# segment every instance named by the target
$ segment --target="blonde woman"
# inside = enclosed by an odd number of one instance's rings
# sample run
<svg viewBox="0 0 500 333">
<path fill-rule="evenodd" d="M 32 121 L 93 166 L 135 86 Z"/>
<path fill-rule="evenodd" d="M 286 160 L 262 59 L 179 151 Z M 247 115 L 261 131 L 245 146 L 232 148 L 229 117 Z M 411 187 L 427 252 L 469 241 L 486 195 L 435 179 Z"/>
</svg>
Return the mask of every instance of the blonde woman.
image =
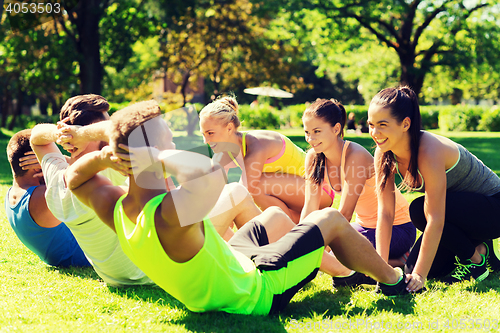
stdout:
<svg viewBox="0 0 500 333">
<path fill-rule="evenodd" d="M 240 123 L 238 116 L 238 104 L 235 98 L 226 96 L 218 99 L 204 107 L 200 113 L 200 126 L 205 143 L 209 144 L 213 151 L 217 152 L 231 144 L 238 148 L 230 167 L 242 167 L 242 181 L 249 191 L 257 205 L 263 210 L 271 206 L 279 206 L 297 224 L 304 202 L 304 173 L 305 153 L 285 136 L 275 131 L 263 130 L 254 130 L 245 132 L 239 131 Z M 320 199 L 320 208 L 331 205 L 332 199 L 325 191 Z"/>
</svg>

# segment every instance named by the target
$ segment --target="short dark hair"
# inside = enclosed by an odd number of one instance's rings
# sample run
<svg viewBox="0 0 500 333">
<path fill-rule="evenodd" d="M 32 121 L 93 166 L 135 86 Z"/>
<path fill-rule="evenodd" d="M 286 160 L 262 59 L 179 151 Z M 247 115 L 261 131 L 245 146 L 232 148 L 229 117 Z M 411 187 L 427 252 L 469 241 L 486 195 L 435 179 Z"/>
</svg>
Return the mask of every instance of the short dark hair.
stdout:
<svg viewBox="0 0 500 333">
<path fill-rule="evenodd" d="M 31 129 L 25 129 L 14 134 L 11 138 L 7 146 L 7 157 L 13 171 L 14 177 L 17 178 L 21 177 L 26 174 L 27 170 L 23 170 L 19 165 L 19 159 L 25 156 L 25 153 L 32 151 L 30 144 Z"/>
<path fill-rule="evenodd" d="M 147 121 L 157 117 L 161 115 L 161 110 L 158 104 L 155 100 L 149 100 L 136 103 L 116 112 L 111 116 L 112 126 L 110 136 L 110 145 L 115 151 L 119 151 L 118 146 L 121 143 L 129 146 L 128 137 L 133 130 L 142 125 Z"/>
<path fill-rule="evenodd" d="M 102 113 L 109 111 L 109 104 L 105 98 L 99 95 L 93 94 L 88 94 L 84 95 L 79 95 L 68 99 L 61 109 L 60 114 L 60 120 L 70 117 L 68 124 L 73 125 L 79 125 L 83 126 L 106 120 L 106 116 Z"/>
</svg>

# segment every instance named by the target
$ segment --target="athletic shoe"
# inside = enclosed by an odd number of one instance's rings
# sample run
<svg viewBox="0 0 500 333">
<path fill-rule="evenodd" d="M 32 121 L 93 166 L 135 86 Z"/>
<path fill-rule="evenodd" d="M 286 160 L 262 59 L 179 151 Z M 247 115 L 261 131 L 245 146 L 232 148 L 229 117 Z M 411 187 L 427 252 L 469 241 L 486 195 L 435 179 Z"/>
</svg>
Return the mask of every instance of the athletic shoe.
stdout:
<svg viewBox="0 0 500 333">
<path fill-rule="evenodd" d="M 498 247 L 498 239 L 492 239 L 482 243 L 486 246 L 486 253 L 485 258 L 486 256 L 487 267 L 490 273 L 499 272 L 500 270 L 500 253 Z"/>
<path fill-rule="evenodd" d="M 394 297 L 398 295 L 405 295 L 410 293 L 406 290 L 407 283 L 405 281 L 405 275 L 402 270 L 399 267 L 395 269 L 401 274 L 401 275 L 397 283 L 393 284 L 388 284 L 380 282 L 379 282 L 375 291 L 376 292 L 380 292 L 386 296 L 390 297 Z"/>
<path fill-rule="evenodd" d="M 485 279 L 489 275 L 489 271 L 486 264 L 486 259 L 484 255 L 480 254 L 482 260 L 480 264 L 475 264 L 468 258 L 463 264 L 457 256 L 455 265 L 457 266 L 444 280 L 444 282 L 449 284 L 459 282 L 473 278 L 477 281 L 481 281 Z"/>
<path fill-rule="evenodd" d="M 342 277 L 332 277 L 332 283 L 333 287 L 344 286 L 356 286 L 364 284 L 373 285 L 375 285 L 377 282 L 373 279 L 360 272 L 354 272 L 354 273 L 348 276 Z"/>
</svg>

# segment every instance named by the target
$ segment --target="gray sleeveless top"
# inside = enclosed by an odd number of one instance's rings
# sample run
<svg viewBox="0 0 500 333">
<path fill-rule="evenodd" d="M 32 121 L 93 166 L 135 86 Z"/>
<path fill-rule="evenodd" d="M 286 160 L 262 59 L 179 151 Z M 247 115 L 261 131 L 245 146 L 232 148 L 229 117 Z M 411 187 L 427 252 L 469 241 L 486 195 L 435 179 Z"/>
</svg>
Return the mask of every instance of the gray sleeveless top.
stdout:
<svg viewBox="0 0 500 333">
<path fill-rule="evenodd" d="M 459 150 L 459 157 L 455 165 L 446 171 L 447 187 L 447 191 L 454 192 L 468 192 L 482 194 L 487 196 L 491 196 L 500 192 L 500 178 L 479 159 L 460 144 L 456 144 Z M 421 192 L 425 192 L 425 186 L 423 177 L 418 170 L 422 185 L 417 189 L 413 189 L 414 191 Z M 401 178 L 402 178 L 398 168 L 396 163 L 397 171 Z"/>
</svg>

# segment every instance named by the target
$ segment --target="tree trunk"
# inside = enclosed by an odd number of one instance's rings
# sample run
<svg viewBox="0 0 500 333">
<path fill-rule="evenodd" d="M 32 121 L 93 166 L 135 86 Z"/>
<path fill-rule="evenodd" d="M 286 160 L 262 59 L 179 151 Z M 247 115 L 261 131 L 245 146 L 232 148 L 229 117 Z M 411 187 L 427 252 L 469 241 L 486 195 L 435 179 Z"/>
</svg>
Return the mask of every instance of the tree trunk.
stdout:
<svg viewBox="0 0 500 333">
<path fill-rule="evenodd" d="M 22 112 L 22 108 L 24 100 L 24 94 L 21 87 L 18 88 L 17 99 L 17 103 L 16 108 L 15 108 L 10 122 L 8 128 L 9 130 L 13 130 L 14 129 L 17 118 Z"/>
<path fill-rule="evenodd" d="M 2 95 L 0 95 L 0 114 L 2 118 L 3 121 L 3 119 L 5 110 L 4 105 L 5 101 L 4 103 L 4 96 Z M 1 124 L 2 126 L 3 128 L 3 123 Z"/>
<path fill-rule="evenodd" d="M 80 82 L 81 80 L 80 90 L 81 94 L 101 94 L 102 90 L 103 68 L 100 57 L 100 45 L 99 24 L 103 11 L 101 1 L 97 0 L 88 0 L 86 1 L 80 1 L 77 11 L 77 27 L 79 36 L 78 43 L 78 47 L 81 57 L 79 61 L 80 69 Z"/>
<path fill-rule="evenodd" d="M 7 119 L 10 108 L 11 102 L 11 97 L 10 93 L 7 89 L 5 90 L 4 105 L 2 112 L 1 128 L 2 127 L 6 127 L 7 123 Z"/>
<path fill-rule="evenodd" d="M 60 108 L 54 96 L 50 95 L 48 97 L 50 103 L 52 107 L 52 115 L 59 114 L 60 112 Z"/>
<path fill-rule="evenodd" d="M 183 80 L 181 87 L 181 93 L 183 97 L 183 103 L 182 107 L 184 107 L 186 105 L 187 101 L 186 98 L 187 100 L 186 94 L 187 96 L 187 91 L 186 91 L 189 84 L 189 80 L 191 72 L 190 71 L 186 71 L 188 72 L 184 75 Z"/>
<path fill-rule="evenodd" d="M 1 19 L 3 14 L 4 6 L 4 0 L 0 0 L 0 21 Z"/>
<path fill-rule="evenodd" d="M 192 105 L 188 107 L 183 107 L 184 112 L 185 111 L 187 118 L 188 122 L 187 129 L 187 135 L 190 136 L 194 136 L 195 130 L 199 122 L 199 115 L 194 105 Z"/>
<path fill-rule="evenodd" d="M 41 115 L 45 115 L 44 116 L 48 115 L 48 104 L 49 104 L 48 100 L 44 97 L 40 97 L 39 102 L 39 107 Z"/>
</svg>

